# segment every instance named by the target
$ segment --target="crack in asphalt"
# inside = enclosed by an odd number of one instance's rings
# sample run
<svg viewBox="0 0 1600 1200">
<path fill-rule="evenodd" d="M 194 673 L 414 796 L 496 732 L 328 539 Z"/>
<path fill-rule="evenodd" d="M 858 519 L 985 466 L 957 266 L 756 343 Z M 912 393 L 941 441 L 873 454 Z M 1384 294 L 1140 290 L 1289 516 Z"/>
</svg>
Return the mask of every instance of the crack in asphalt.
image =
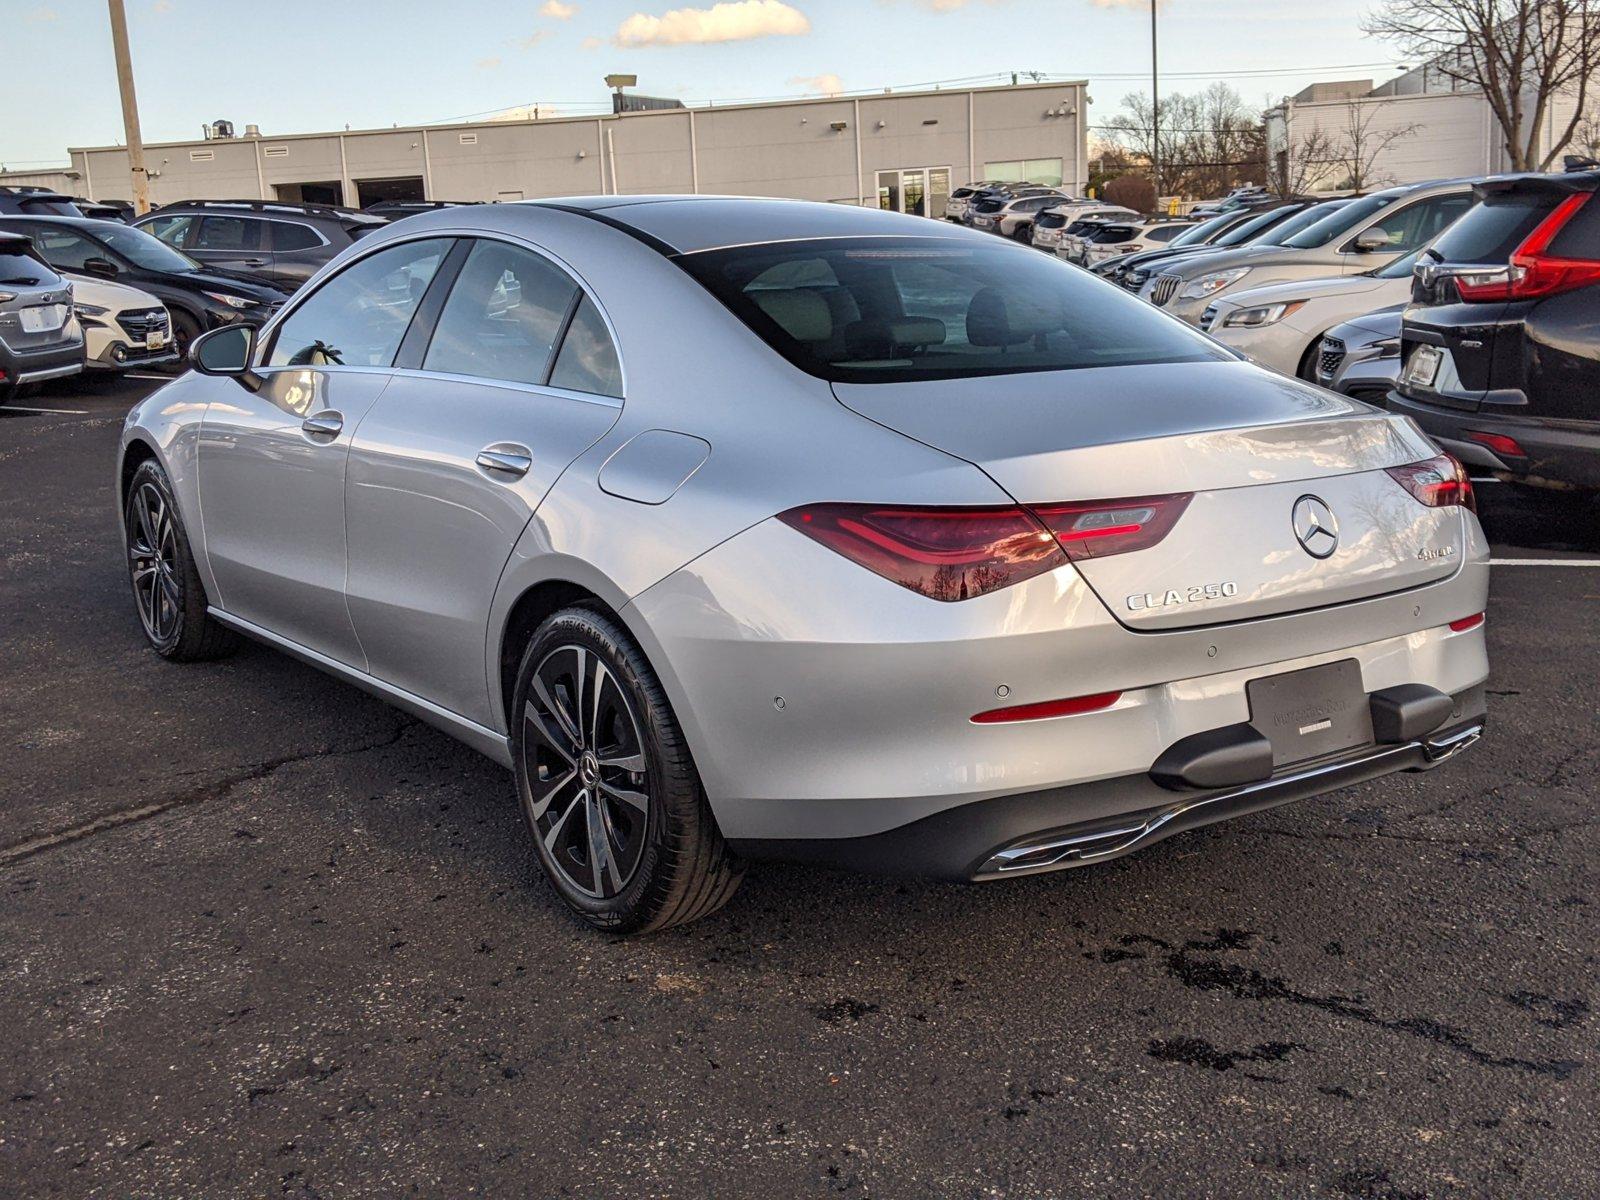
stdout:
<svg viewBox="0 0 1600 1200">
<path fill-rule="evenodd" d="M 34 836 L 0 848 L 0 870 L 39 855 L 100 834 L 132 825 L 173 810 L 224 797 L 237 787 L 265 778 L 286 766 L 314 759 L 348 757 L 383 749 L 398 743 L 414 723 L 405 721 L 382 738 L 357 746 L 342 748 L 324 748 L 276 757 L 212 783 L 163 800 L 109 811 L 89 820 Z"/>
</svg>

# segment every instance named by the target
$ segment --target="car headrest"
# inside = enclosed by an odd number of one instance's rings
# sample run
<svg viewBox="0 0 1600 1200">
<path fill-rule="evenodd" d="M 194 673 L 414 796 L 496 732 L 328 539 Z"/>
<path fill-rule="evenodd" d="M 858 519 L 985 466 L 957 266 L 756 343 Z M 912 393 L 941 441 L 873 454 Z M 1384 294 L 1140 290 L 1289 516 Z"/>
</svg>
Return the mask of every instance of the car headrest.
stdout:
<svg viewBox="0 0 1600 1200">
<path fill-rule="evenodd" d="M 884 358 L 895 357 L 915 349 L 943 343 L 948 335 L 944 323 L 936 318 L 903 317 L 895 319 L 867 319 L 854 322 L 843 330 L 842 338 L 847 356 L 853 358 Z"/>
<path fill-rule="evenodd" d="M 993 287 L 986 287 L 977 292 L 970 301 L 966 317 L 967 340 L 971 345 L 992 346 L 1010 346 L 1028 341 L 1039 334 L 1059 330 L 1062 324 L 1060 314 L 1045 306 L 1008 295 Z"/>
<path fill-rule="evenodd" d="M 791 337 L 800 342 L 819 342 L 830 338 L 833 333 L 833 320 L 831 311 L 825 299 L 813 289 L 796 288 L 787 289 L 758 290 L 747 293 L 758 307 Z"/>
</svg>

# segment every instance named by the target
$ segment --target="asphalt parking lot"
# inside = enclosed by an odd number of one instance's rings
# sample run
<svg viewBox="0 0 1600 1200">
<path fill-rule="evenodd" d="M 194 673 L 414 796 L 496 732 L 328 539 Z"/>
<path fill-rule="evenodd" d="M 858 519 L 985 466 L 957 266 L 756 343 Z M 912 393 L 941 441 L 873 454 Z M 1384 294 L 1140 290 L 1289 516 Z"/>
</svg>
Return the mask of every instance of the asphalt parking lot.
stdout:
<svg viewBox="0 0 1600 1200">
<path fill-rule="evenodd" d="M 535 873 L 506 773 L 429 728 L 282 655 L 251 645 L 224 663 L 173 667 L 145 650 L 126 590 L 109 476 L 122 415 L 152 379 L 64 384 L 0 412 L 0 746 L 5 758 L 0 811 L 0 1196 L 697 1196 L 1052 1197 L 1083 1196 L 1577 1197 L 1599 1195 L 1597 816 L 1600 782 L 1600 523 L 1593 511 L 1527 500 L 1496 484 L 1480 490 L 1497 560 L 1488 628 L 1493 664 L 1489 737 L 1460 762 L 1210 828 L 1094 869 L 997 885 L 947 886 L 761 865 L 728 908 L 697 925 L 638 940 L 607 940 L 578 927 Z"/>
</svg>

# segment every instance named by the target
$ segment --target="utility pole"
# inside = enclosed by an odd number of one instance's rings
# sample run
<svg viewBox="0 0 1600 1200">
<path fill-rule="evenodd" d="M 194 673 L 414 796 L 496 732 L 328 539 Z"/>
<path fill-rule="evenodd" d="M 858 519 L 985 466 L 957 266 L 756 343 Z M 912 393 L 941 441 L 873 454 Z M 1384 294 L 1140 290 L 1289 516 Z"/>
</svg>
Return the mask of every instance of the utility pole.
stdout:
<svg viewBox="0 0 1600 1200">
<path fill-rule="evenodd" d="M 113 45 L 133 190 L 133 202 L 136 212 L 141 215 L 150 212 L 149 187 L 138 115 L 125 15 L 124 0 L 108 0 Z"/>
<path fill-rule="evenodd" d="M 1151 0 L 1150 8 L 1151 22 L 1152 76 L 1152 151 L 1151 158 L 1152 180 L 1158 204 L 1160 195 L 1159 104 L 1158 52 L 1157 35 L 1157 0 Z"/>
</svg>

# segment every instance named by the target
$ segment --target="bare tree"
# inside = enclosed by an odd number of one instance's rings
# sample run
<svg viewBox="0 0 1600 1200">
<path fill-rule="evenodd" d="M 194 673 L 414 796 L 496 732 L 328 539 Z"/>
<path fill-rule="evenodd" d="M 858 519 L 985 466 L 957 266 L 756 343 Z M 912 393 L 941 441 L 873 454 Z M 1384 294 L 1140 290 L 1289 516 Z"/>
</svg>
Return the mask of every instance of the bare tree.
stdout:
<svg viewBox="0 0 1600 1200">
<path fill-rule="evenodd" d="M 1340 186 L 1359 192 L 1366 190 L 1375 184 L 1393 183 L 1393 176 L 1378 170 L 1378 160 L 1395 142 L 1415 136 L 1421 127 L 1416 124 L 1391 125 L 1379 120 L 1389 106 L 1385 102 L 1363 101 L 1347 103 L 1345 124 L 1333 140 L 1333 154 L 1331 160 L 1343 169 L 1344 177 Z"/>
<path fill-rule="evenodd" d="M 1386 0 L 1364 23 L 1365 32 L 1395 43 L 1403 53 L 1461 85 L 1481 90 L 1500 127 L 1505 148 L 1513 170 L 1546 170 L 1573 139 L 1587 108 L 1591 72 L 1600 64 L 1600 0 Z M 1572 115 L 1556 127 L 1546 150 L 1540 154 L 1540 142 L 1552 105 L 1559 96 L 1574 101 Z"/>
<path fill-rule="evenodd" d="M 1321 129 L 1313 126 L 1297 134 L 1289 134 L 1284 145 L 1275 152 L 1270 166 L 1267 186 L 1278 196 L 1287 199 L 1302 195 L 1323 186 L 1338 157 L 1334 139 Z"/>
<path fill-rule="evenodd" d="M 1242 182 L 1261 182 L 1266 173 L 1264 137 L 1259 113 L 1232 88 L 1220 82 L 1200 93 L 1163 96 L 1157 114 L 1147 93 L 1130 94 L 1123 99 L 1123 110 L 1111 118 L 1102 132 L 1108 140 L 1125 148 L 1132 160 L 1148 164 L 1155 146 L 1155 129 L 1159 128 L 1159 148 L 1164 192 L 1179 195 L 1217 195 Z"/>
</svg>

